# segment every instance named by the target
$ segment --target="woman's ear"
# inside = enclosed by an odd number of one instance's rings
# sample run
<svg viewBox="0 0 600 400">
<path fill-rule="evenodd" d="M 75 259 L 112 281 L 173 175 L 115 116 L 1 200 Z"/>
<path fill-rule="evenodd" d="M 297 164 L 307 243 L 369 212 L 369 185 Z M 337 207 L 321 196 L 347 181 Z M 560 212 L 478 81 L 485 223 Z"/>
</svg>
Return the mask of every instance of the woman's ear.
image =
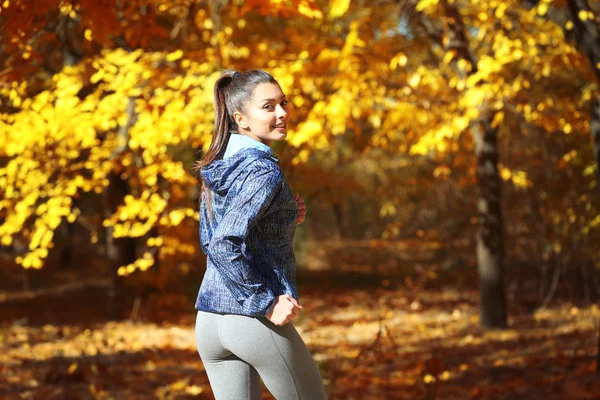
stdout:
<svg viewBox="0 0 600 400">
<path fill-rule="evenodd" d="M 238 126 L 245 129 L 249 126 L 248 125 L 246 119 L 240 112 L 236 111 L 235 111 L 233 115 L 233 117 Z"/>
</svg>

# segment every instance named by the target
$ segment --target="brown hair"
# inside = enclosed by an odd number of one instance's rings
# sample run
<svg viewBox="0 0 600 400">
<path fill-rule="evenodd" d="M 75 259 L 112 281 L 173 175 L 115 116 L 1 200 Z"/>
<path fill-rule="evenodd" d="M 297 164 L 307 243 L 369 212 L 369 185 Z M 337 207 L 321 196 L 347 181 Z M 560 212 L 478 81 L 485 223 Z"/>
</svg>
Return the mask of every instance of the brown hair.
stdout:
<svg viewBox="0 0 600 400">
<path fill-rule="evenodd" d="M 201 160 L 195 162 L 195 170 L 199 175 L 203 183 L 202 187 L 207 196 L 207 203 L 210 208 L 210 192 L 202 177 L 201 168 L 208 165 L 214 161 L 223 157 L 232 132 L 238 132 L 238 127 L 233 117 L 235 111 L 245 113 L 247 105 L 251 100 L 256 87 L 261 83 L 277 83 L 273 76 L 265 71 L 256 69 L 242 73 L 232 70 L 227 70 L 223 72 L 215 82 L 213 94 L 215 110 L 215 119 L 213 135 L 209 148 Z"/>
</svg>

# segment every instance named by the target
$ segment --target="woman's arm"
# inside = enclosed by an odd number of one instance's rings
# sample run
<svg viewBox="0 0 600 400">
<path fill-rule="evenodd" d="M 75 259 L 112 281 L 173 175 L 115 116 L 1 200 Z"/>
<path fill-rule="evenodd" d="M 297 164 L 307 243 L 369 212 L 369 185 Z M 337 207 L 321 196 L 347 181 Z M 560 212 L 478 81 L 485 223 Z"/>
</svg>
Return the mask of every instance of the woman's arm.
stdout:
<svg viewBox="0 0 600 400">
<path fill-rule="evenodd" d="M 256 163 L 251 170 L 228 206 L 226 211 L 215 230 L 208 246 L 208 256 L 222 277 L 227 287 L 241 306 L 245 315 L 254 316 L 264 316 L 272 307 L 276 296 L 271 289 L 257 281 L 244 251 L 248 234 L 252 226 L 260 219 L 280 188 L 283 180 L 280 169 L 266 166 L 261 163 Z"/>
</svg>

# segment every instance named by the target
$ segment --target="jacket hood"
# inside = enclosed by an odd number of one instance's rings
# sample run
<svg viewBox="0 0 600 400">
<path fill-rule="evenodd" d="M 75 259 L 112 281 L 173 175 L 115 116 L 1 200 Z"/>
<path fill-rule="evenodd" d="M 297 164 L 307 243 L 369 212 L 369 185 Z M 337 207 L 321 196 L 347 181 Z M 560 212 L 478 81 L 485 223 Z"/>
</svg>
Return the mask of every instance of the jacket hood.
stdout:
<svg viewBox="0 0 600 400">
<path fill-rule="evenodd" d="M 248 166 L 256 160 L 262 158 L 270 159 L 278 163 L 278 159 L 270 152 L 266 152 L 254 147 L 245 147 L 240 149 L 230 157 L 214 161 L 210 164 L 202 168 L 200 174 L 203 181 L 213 191 L 222 196 L 226 194 L 232 185 L 240 175 L 246 170 Z"/>
</svg>

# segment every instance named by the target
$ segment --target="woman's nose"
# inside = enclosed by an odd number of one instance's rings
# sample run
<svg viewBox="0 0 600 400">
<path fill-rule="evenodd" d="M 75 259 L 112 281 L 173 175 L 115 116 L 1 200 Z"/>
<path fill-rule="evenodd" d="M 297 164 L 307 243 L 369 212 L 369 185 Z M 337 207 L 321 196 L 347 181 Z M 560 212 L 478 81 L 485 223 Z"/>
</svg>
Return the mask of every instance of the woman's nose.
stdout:
<svg viewBox="0 0 600 400">
<path fill-rule="evenodd" d="M 277 109 L 276 107 L 277 113 L 277 117 L 279 118 L 287 116 L 288 112 L 288 111 L 284 109 L 281 105 L 277 105 Z"/>
</svg>

